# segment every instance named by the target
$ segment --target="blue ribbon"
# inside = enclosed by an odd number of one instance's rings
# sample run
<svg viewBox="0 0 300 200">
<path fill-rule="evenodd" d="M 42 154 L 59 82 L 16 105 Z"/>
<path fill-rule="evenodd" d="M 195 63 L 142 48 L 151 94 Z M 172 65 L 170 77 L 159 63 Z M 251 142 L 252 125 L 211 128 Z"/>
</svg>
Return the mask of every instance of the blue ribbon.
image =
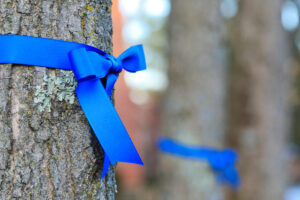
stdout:
<svg viewBox="0 0 300 200">
<path fill-rule="evenodd" d="M 234 188 L 238 188 L 240 184 L 240 179 L 237 171 L 235 167 L 235 164 L 237 160 L 237 153 L 233 150 L 227 149 L 220 151 L 212 148 L 195 146 L 189 146 L 167 138 L 162 136 L 158 141 L 158 148 L 163 152 L 175 155 L 197 160 L 203 160 L 208 162 L 211 168 L 214 172 L 216 176 L 217 180 L 220 184 L 228 184 Z"/>
<path fill-rule="evenodd" d="M 145 59 L 142 45 L 132 46 L 116 58 L 97 48 L 84 44 L 58 40 L 34 37 L 15 35 L 0 35 L 0 63 L 11 63 L 25 65 L 31 65 L 68 70 L 72 70 L 78 83 L 76 90 L 77 97 L 82 108 L 93 130 L 105 153 L 101 179 L 105 176 L 109 167 L 109 163 L 113 164 L 117 162 L 126 162 L 144 165 L 138 153 L 116 111 L 110 100 L 110 96 L 114 85 L 119 75 L 123 68 L 127 71 L 134 72 L 146 69 Z M 99 79 L 106 78 L 105 88 Z"/>
</svg>

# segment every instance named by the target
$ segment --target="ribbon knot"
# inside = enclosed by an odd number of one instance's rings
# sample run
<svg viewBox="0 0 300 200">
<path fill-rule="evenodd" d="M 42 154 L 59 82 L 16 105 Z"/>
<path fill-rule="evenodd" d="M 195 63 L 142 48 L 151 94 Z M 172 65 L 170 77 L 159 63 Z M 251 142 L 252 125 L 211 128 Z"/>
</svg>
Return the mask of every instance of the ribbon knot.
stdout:
<svg viewBox="0 0 300 200">
<path fill-rule="evenodd" d="M 111 69 L 110 69 L 112 73 L 118 74 L 122 71 L 123 67 L 122 61 L 119 59 L 112 56 L 108 54 L 107 53 L 105 57 L 110 61 L 112 65 L 111 64 Z"/>
<path fill-rule="evenodd" d="M 123 68 L 130 72 L 134 72 L 146 69 L 145 60 L 143 50 L 141 45 L 133 46 L 116 58 L 97 48 L 83 44 L 58 40 L 16 35 L 0 35 L 0 63 L 11 63 L 47 67 L 68 70 L 72 70 L 78 83 L 76 90 L 76 94 L 80 104 L 95 134 L 105 153 L 104 164 L 102 170 L 102 178 L 106 174 L 110 163 L 123 162 L 139 164 L 143 163 L 123 124 L 110 100 L 110 95 L 119 73 Z M 106 77 L 106 83 L 104 87 L 100 79 Z"/>
</svg>

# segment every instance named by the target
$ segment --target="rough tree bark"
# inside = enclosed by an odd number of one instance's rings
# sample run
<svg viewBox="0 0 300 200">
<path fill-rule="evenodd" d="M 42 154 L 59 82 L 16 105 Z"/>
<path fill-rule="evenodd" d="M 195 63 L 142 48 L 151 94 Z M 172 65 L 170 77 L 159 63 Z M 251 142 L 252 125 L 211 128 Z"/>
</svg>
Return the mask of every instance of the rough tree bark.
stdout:
<svg viewBox="0 0 300 200">
<path fill-rule="evenodd" d="M 242 178 L 242 187 L 234 196 L 229 195 L 228 199 L 249 200 L 264 200 L 268 199 L 277 200 L 283 199 L 283 192 L 286 182 L 286 161 L 285 154 L 289 123 L 288 112 L 289 72 L 289 68 L 287 65 L 288 50 L 289 43 L 280 23 L 280 18 L 281 0 L 241 0 L 240 5 L 239 12 L 233 24 L 233 37 L 231 41 L 233 45 L 233 65 L 231 82 L 229 103 L 231 108 L 229 113 L 230 119 L 228 134 L 229 133 L 230 143 L 238 149 L 240 156 L 239 164 Z"/>
<path fill-rule="evenodd" d="M 172 1 L 172 7 L 169 25 L 169 54 L 170 58 L 169 71 L 169 87 L 166 92 L 163 110 L 163 121 L 164 129 L 163 133 L 171 137 L 187 143 L 199 145 L 210 145 L 218 148 L 222 147 L 224 130 L 224 112 L 226 80 L 226 67 L 224 64 L 224 47 L 222 43 L 222 18 L 219 12 L 219 0 L 190 0 L 186 1 L 178 0 Z M 163 171 L 162 175 L 163 183 L 160 193 L 161 199 L 170 199 L 174 200 L 191 199 L 222 199 L 222 193 L 206 163 L 202 162 L 186 160 L 165 155 L 161 159 Z"/>
<path fill-rule="evenodd" d="M 102 168 L 103 152 L 95 137 L 91 134 L 91 130 L 75 96 L 75 82 L 72 72 L 60 70 L 52 70 L 40 67 L 9 65 L 0 65 L 0 199 L 114 199 L 116 187 L 113 168 L 101 182 L 99 179 Z M 110 53 L 112 28 L 110 12 L 111 0 L 6 0 L 0 2 L 0 34 L 15 34 L 53 38 L 84 43 L 95 46 Z"/>
</svg>

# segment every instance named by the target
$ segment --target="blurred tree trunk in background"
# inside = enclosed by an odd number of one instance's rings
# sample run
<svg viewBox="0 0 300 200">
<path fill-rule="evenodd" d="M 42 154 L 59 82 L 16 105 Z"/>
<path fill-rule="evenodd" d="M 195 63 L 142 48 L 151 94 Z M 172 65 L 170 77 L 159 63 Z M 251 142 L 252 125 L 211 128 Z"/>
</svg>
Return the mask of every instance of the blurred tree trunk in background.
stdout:
<svg viewBox="0 0 300 200">
<path fill-rule="evenodd" d="M 229 126 L 229 142 L 238 149 L 240 156 L 239 164 L 242 177 L 242 187 L 237 193 L 228 195 L 228 200 L 236 199 L 241 200 L 282 200 L 287 178 L 286 161 L 286 140 L 289 132 L 288 103 L 289 82 L 290 82 L 288 62 L 289 43 L 280 23 L 281 0 L 269 0 L 265 1 L 257 0 L 240 0 L 239 12 L 233 23 L 232 41 L 233 53 L 233 65 L 229 98 L 229 102 L 230 110 L 228 115 L 230 119 Z"/>
<path fill-rule="evenodd" d="M 171 14 L 169 24 L 169 50 L 170 54 L 169 77 L 169 87 L 166 93 L 163 108 L 163 123 L 164 129 L 163 134 L 186 143 L 200 145 L 209 145 L 218 148 L 223 147 L 224 135 L 224 103 L 226 87 L 226 70 L 224 50 L 222 43 L 222 18 L 219 12 L 219 0 L 189 0 L 185 1 L 179 0 L 173 0 Z M 184 199 L 189 200 L 199 199 L 203 200 L 216 199 L 222 199 L 223 197 L 221 190 L 217 184 L 213 175 L 205 162 L 194 161 L 163 155 L 161 156 L 162 172 L 162 184 L 160 194 L 161 199 L 165 199 L 180 200 Z"/>
<path fill-rule="evenodd" d="M 103 152 L 95 136 L 91 134 L 90 127 L 75 96 L 75 82 L 72 71 L 56 70 L 30 66 L 19 66 L 7 64 L 0 67 L 0 199 L 64 199 L 68 200 L 75 199 L 114 199 L 116 185 L 112 169 L 104 180 L 99 181 L 103 159 Z M 110 14 L 111 0 L 84 0 L 72 1 L 50 0 L 31 1 L 25 0 L 7 0 L 0 2 L 0 34 L 17 34 L 60 39 L 85 43 L 98 47 L 105 51 L 111 52 L 111 39 L 112 27 Z M 42 104 L 36 102 L 41 100 Z"/>
</svg>

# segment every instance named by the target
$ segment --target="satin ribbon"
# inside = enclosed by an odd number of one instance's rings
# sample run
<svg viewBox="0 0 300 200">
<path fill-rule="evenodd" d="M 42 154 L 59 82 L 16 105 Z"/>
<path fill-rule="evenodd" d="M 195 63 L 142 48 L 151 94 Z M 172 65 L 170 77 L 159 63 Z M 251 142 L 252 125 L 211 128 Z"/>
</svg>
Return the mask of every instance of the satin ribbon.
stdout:
<svg viewBox="0 0 300 200">
<path fill-rule="evenodd" d="M 221 184 L 229 184 L 233 188 L 237 189 L 240 184 L 240 179 L 237 171 L 235 167 L 235 164 L 237 160 L 237 154 L 233 149 L 218 150 L 211 148 L 207 147 L 191 146 L 183 144 L 165 137 L 161 137 L 158 141 L 158 148 L 163 152 L 191 159 L 198 160 L 203 160 L 208 162 L 211 168 L 215 174 L 218 182 Z"/>
<path fill-rule="evenodd" d="M 0 35 L 0 63 L 11 63 L 25 65 L 30 65 L 68 70 L 72 70 L 78 83 L 76 90 L 76 94 L 80 104 L 93 130 L 105 153 L 101 179 L 107 173 L 110 163 L 123 162 L 139 164 L 144 165 L 123 124 L 110 100 L 111 92 L 120 72 L 124 69 L 130 72 L 134 72 L 147 69 L 142 45 L 133 46 L 123 52 L 120 56 L 116 58 L 97 48 L 84 44 L 59 40 L 17 35 Z M 100 79 L 106 78 L 105 88 Z"/>
</svg>

